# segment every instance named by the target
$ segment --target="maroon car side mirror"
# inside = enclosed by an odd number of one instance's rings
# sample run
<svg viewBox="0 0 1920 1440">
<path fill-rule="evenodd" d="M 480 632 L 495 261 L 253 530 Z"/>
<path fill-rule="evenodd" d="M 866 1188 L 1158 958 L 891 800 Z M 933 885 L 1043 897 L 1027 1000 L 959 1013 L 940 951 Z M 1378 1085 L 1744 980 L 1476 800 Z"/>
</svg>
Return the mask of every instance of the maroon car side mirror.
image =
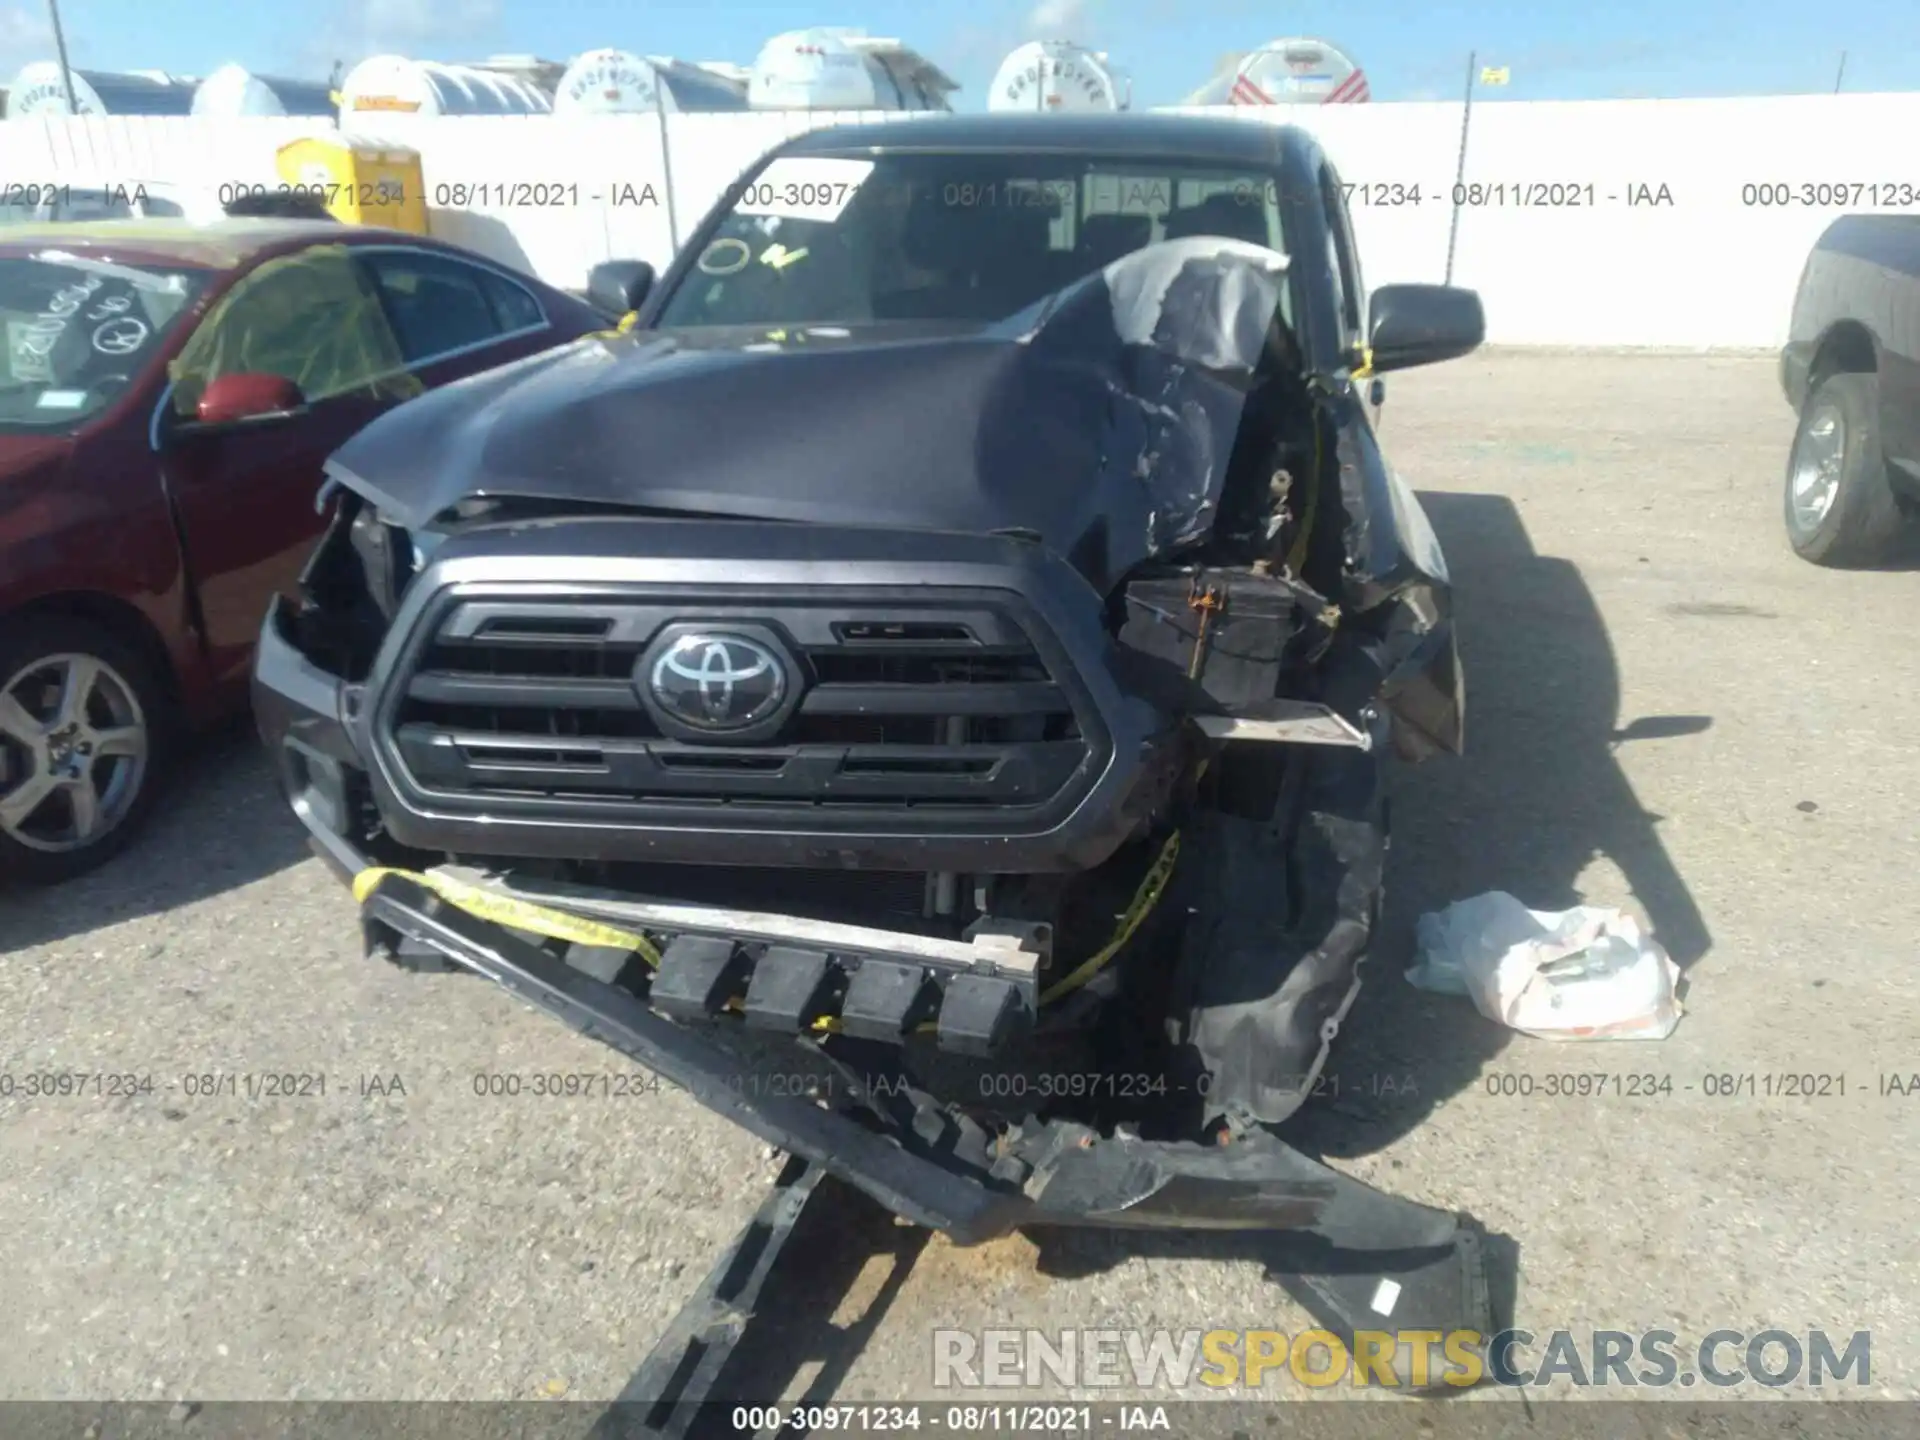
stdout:
<svg viewBox="0 0 1920 1440">
<path fill-rule="evenodd" d="M 305 405 L 305 399 L 298 385 L 285 377 L 263 373 L 236 373 L 219 376 L 208 384 L 198 403 L 197 420 L 204 424 L 223 424 L 297 411 Z"/>
</svg>

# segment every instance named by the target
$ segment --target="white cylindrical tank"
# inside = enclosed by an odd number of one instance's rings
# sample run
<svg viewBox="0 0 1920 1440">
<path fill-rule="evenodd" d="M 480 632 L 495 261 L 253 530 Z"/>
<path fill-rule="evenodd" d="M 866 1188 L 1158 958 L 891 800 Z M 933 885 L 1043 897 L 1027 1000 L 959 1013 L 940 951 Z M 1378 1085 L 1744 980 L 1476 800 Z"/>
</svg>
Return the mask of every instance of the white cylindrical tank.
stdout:
<svg viewBox="0 0 1920 1440">
<path fill-rule="evenodd" d="M 557 83 L 552 107 L 555 114 L 653 112 L 659 104 L 657 77 L 651 63 L 634 54 L 616 49 L 597 49 L 575 57 Z"/>
<path fill-rule="evenodd" d="M 553 103 L 541 90 L 512 76 L 392 55 L 378 55 L 361 62 L 348 73 L 340 85 L 340 115 L 343 124 L 363 115 L 489 115 L 550 113 Z"/>
<path fill-rule="evenodd" d="M 74 112 L 83 115 L 189 115 L 197 83 L 160 73 L 81 71 L 71 70 Z M 37 61 L 24 66 L 8 85 L 8 117 L 69 114 L 68 98 L 58 61 Z"/>
<path fill-rule="evenodd" d="M 783 33 L 766 42 L 753 65 L 747 96 L 753 108 L 783 109 L 872 109 L 897 110 L 904 107 L 896 84 L 864 55 L 831 30 L 817 28 Z"/>
<path fill-rule="evenodd" d="M 1127 107 L 1121 88 L 1104 56 L 1065 41 L 1035 41 L 1022 45 L 1009 54 L 996 72 L 990 89 L 988 107 L 991 111 L 1082 112 L 1119 110 Z"/>
<path fill-rule="evenodd" d="M 1248 55 L 1239 65 L 1228 93 L 1227 104 L 1238 105 L 1353 103 L 1369 101 L 1370 91 L 1365 74 L 1351 58 L 1328 42 L 1306 37 L 1275 40 Z"/>
<path fill-rule="evenodd" d="M 641 55 L 618 49 L 601 49 L 584 53 L 571 62 L 556 83 L 553 104 L 555 114 L 650 113 L 657 109 L 672 113 L 703 113 L 747 110 L 746 80 L 663 55 Z"/>
<path fill-rule="evenodd" d="M 196 88 L 190 112 L 197 116 L 231 117 L 236 116 L 332 116 L 336 108 L 326 83 L 255 75 L 233 62 L 214 71 Z"/>
</svg>

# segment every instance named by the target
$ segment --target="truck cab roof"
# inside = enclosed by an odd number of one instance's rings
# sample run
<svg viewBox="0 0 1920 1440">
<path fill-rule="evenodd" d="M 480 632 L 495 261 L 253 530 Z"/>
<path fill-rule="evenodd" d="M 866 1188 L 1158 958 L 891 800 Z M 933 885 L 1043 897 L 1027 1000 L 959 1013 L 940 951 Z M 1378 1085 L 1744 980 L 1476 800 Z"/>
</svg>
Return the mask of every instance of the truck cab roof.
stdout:
<svg viewBox="0 0 1920 1440">
<path fill-rule="evenodd" d="M 781 149 L 785 154 L 848 155 L 887 151 L 953 151 L 1059 153 L 1216 161 L 1271 169 L 1288 158 L 1308 158 L 1318 152 L 1317 142 L 1301 127 L 1199 116 L 1124 112 L 1103 114 L 945 114 L 814 130 L 794 138 Z"/>
</svg>

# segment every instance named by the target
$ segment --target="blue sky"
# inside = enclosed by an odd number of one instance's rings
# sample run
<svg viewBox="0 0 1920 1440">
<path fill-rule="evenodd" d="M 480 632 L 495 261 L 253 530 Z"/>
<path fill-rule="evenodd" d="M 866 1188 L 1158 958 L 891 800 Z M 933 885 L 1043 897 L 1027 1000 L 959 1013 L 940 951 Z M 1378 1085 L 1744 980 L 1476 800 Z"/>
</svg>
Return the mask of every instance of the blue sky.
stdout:
<svg viewBox="0 0 1920 1440">
<path fill-rule="evenodd" d="M 1172 103 L 1205 81 L 1222 55 L 1282 36 L 1313 35 L 1343 46 L 1367 71 L 1376 100 L 1453 99 L 1460 93 L 1467 53 L 1512 70 L 1510 87 L 1480 93 L 1483 100 L 1695 96 L 1832 90 L 1840 51 L 1849 51 L 1844 88 L 1852 92 L 1920 87 L 1920 10 L 1915 0 L 1854 0 L 1851 4 L 1809 5 L 1803 0 L 1616 0 L 1577 5 L 1558 0 L 1379 0 L 1367 5 L 1310 0 L 933 0 L 534 0 L 61 0 L 60 11 L 74 65 L 104 69 L 151 68 L 202 74 L 229 60 L 269 73 L 325 75 L 330 61 L 386 50 L 450 62 L 502 52 L 533 52 L 555 60 L 601 46 L 746 64 L 771 34 L 811 24 L 849 25 L 907 40 L 963 82 L 956 107 L 976 109 L 999 58 L 1024 39 L 1054 36 L 1102 47 L 1133 75 L 1136 105 Z M 0 71 L 53 54 L 43 0 L 0 0 Z"/>
</svg>

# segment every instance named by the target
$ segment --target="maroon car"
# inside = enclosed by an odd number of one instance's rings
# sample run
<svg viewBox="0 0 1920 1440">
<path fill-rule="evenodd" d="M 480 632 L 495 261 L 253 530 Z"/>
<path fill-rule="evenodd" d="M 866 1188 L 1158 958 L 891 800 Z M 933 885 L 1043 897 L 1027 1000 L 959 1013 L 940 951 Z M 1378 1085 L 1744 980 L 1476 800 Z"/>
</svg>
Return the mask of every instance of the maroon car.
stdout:
<svg viewBox="0 0 1920 1440">
<path fill-rule="evenodd" d="M 289 591 L 321 526 L 316 504 L 324 458 L 376 414 L 425 390 L 606 328 L 610 318 L 569 295 L 458 248 L 407 233 L 299 219 L 233 219 L 210 225 L 144 221 L 23 227 L 0 232 L 0 322 L 5 329 L 0 395 L 0 874 L 59 880 L 97 865 L 123 844 L 151 803 L 168 745 L 187 728 L 244 705 L 254 638 L 271 596 Z"/>
</svg>

